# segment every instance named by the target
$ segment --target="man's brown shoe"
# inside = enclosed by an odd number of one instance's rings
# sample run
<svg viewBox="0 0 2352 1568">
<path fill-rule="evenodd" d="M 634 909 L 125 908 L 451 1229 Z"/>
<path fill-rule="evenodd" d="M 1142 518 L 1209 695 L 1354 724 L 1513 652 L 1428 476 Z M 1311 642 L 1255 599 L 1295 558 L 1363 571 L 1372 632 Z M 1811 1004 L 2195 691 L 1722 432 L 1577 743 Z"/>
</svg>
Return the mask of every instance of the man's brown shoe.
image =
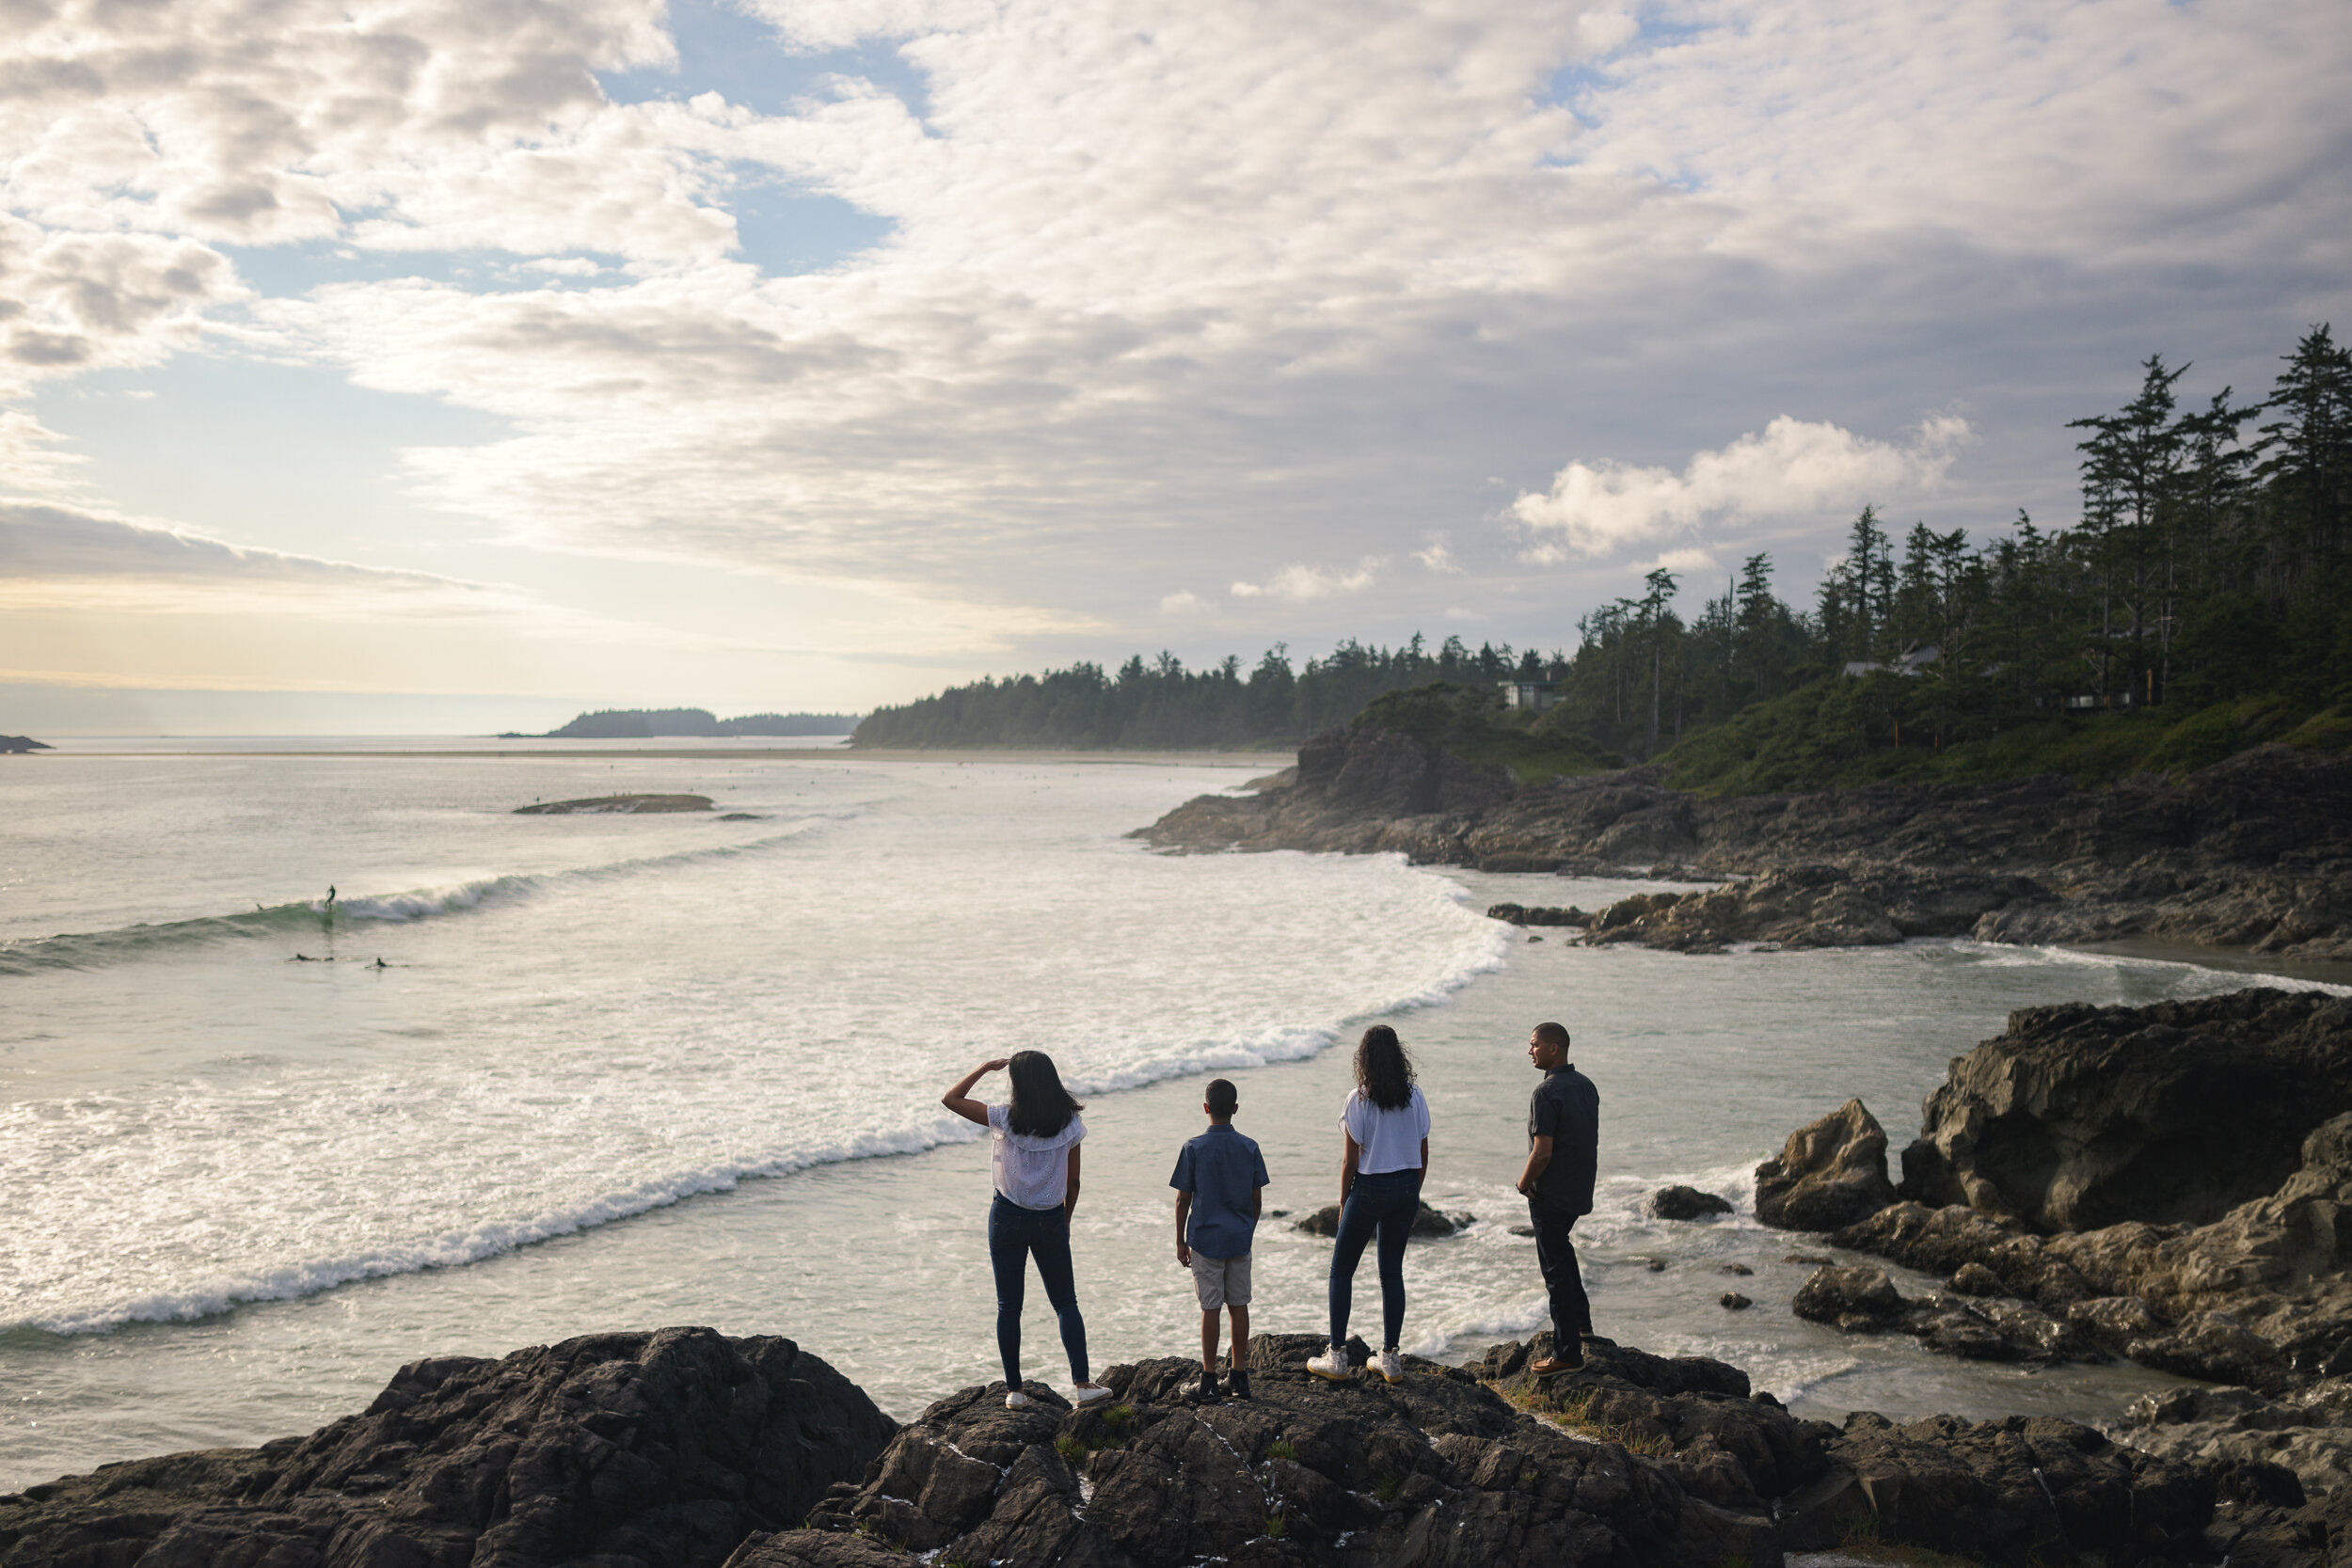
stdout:
<svg viewBox="0 0 2352 1568">
<path fill-rule="evenodd" d="M 1585 1363 L 1581 1354 L 1571 1359 L 1556 1355 L 1548 1356 L 1533 1362 L 1528 1370 L 1534 1375 L 1543 1376 L 1560 1372 L 1581 1370 Z"/>
</svg>

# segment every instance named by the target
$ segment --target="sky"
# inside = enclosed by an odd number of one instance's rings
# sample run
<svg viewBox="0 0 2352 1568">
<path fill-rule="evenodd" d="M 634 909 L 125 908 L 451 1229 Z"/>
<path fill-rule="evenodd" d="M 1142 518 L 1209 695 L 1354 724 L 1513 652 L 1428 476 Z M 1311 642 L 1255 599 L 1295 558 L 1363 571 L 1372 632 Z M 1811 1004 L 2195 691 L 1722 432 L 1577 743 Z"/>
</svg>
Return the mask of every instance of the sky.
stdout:
<svg viewBox="0 0 2352 1568">
<path fill-rule="evenodd" d="M 1169 649 L 1191 664 L 1412 636 L 1573 649 L 1578 617 L 1667 565 L 1692 609 L 1758 551 L 1804 604 L 1859 507 L 1976 537 L 2075 515 L 2074 420 L 2126 402 L 2150 354 L 2192 363 L 2182 394 L 2259 397 L 2308 326 L 2352 318 L 2352 49 L 2341 0 L 0 0 L 0 734 L 428 734 L 546 728 L 591 706 L 854 712 L 976 677 Z"/>
</svg>

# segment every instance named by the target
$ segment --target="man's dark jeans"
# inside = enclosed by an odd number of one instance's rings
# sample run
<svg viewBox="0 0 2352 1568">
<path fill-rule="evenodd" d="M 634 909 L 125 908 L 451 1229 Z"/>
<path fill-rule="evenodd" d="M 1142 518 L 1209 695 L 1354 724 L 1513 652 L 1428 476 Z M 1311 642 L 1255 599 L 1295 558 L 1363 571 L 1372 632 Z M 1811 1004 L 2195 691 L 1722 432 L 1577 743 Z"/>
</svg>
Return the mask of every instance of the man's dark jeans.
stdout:
<svg viewBox="0 0 2352 1568">
<path fill-rule="evenodd" d="M 1050 1303 L 1056 1310 L 1073 1383 L 1088 1383 L 1089 1367 L 1085 1328 L 1075 1298 L 1067 1211 L 1061 1207 L 1039 1212 L 1016 1205 L 999 1194 L 990 1210 L 988 1235 L 997 1299 L 997 1337 L 1008 1389 L 1021 1388 L 1020 1342 L 1027 1259 L 1033 1254 Z"/>
<path fill-rule="evenodd" d="M 1343 1206 L 1329 1275 L 1328 1298 L 1331 1345 L 1343 1344 L 1352 1306 L 1352 1279 L 1366 1247 L 1377 1234 L 1377 1269 L 1382 1290 L 1385 1349 L 1398 1346 L 1406 1305 L 1402 1262 L 1411 1226 L 1417 1214 L 1423 1171 L 1420 1168 L 1357 1177 Z"/>
<path fill-rule="evenodd" d="M 1568 1357 L 1581 1356 L 1581 1336 L 1592 1328 L 1589 1300 L 1581 1282 L 1578 1260 L 1570 1234 L 1578 1216 L 1533 1195 L 1527 1200 L 1536 1241 L 1538 1260 L 1549 1301 L 1555 1355 Z"/>
</svg>

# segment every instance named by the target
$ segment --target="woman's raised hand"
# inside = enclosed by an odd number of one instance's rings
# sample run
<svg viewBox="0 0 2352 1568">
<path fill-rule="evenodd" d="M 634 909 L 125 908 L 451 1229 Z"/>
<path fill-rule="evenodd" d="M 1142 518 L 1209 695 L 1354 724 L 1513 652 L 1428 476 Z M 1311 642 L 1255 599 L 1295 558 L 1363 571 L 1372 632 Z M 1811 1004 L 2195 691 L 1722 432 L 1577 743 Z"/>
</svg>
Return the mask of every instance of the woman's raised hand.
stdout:
<svg viewBox="0 0 2352 1568">
<path fill-rule="evenodd" d="M 983 1073 L 1005 1069 L 1009 1065 L 1009 1057 L 990 1059 L 981 1064 L 979 1070 Z"/>
</svg>

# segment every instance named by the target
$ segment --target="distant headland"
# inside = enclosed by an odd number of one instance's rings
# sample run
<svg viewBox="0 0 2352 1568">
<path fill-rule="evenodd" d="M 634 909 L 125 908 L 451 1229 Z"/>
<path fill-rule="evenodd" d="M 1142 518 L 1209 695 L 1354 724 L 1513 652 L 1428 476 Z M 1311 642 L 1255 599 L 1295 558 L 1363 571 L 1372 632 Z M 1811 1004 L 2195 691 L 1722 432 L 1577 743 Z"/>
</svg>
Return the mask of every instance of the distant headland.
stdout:
<svg viewBox="0 0 2352 1568">
<path fill-rule="evenodd" d="M 53 749 L 46 744 L 23 736 L 0 736 L 0 754 L 17 754 Z"/>
<path fill-rule="evenodd" d="M 617 739 L 671 736 L 848 736 L 856 728 L 860 716 L 854 714 L 766 713 L 722 720 L 701 707 L 666 709 L 603 710 L 582 713 L 565 725 L 546 733 L 545 738 Z M 516 732 L 505 732 L 499 738 L 538 738 Z"/>
</svg>

